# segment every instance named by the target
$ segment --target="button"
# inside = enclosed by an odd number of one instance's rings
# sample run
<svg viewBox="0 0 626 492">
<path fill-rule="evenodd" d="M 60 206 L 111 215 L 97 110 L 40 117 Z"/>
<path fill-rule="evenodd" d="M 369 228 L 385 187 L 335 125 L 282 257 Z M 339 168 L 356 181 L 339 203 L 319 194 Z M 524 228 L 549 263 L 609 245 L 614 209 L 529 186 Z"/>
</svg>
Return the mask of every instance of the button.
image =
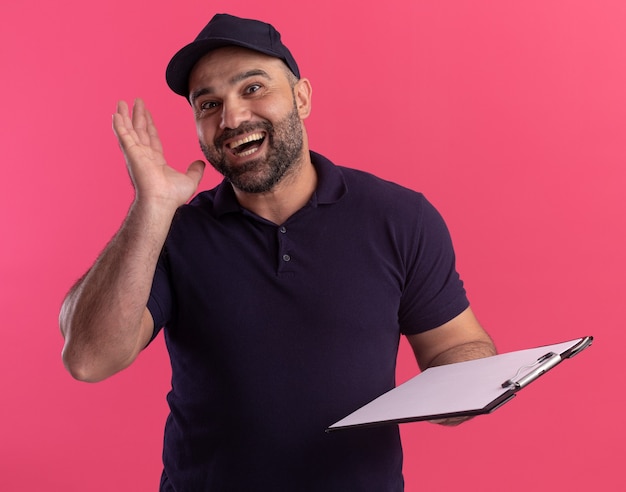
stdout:
<svg viewBox="0 0 626 492">
<path fill-rule="evenodd" d="M 287 230 L 285 226 L 281 226 L 279 229 L 280 232 L 284 234 L 285 232 L 286 234 Z"/>
<path fill-rule="evenodd" d="M 291 258 L 290 255 L 286 254 L 285 253 L 282 257 L 282 259 L 286 262 L 290 261 Z"/>
</svg>

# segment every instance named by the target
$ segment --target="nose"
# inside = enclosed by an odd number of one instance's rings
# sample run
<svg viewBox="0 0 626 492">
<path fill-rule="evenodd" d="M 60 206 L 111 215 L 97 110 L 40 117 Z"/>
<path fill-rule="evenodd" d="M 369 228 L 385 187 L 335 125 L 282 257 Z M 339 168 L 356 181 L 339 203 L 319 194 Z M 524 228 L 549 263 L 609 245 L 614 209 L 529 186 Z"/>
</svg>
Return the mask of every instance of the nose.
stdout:
<svg viewBox="0 0 626 492">
<path fill-rule="evenodd" d="M 222 112 L 220 126 L 221 130 L 227 128 L 234 129 L 238 128 L 242 122 L 249 121 L 251 116 L 251 112 L 247 106 L 243 101 L 236 99 L 232 99 L 227 101 L 223 101 Z"/>
</svg>

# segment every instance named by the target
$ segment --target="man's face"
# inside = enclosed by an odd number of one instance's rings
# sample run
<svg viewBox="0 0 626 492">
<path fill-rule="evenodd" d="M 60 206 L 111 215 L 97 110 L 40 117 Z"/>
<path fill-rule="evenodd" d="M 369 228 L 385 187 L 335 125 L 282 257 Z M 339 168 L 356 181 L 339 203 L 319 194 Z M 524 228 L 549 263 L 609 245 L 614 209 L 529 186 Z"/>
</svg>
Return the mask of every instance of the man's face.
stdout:
<svg viewBox="0 0 626 492">
<path fill-rule="evenodd" d="M 193 69 L 189 79 L 190 99 L 195 115 L 198 134 L 201 148 L 208 161 L 238 189 L 250 193 L 262 193 L 270 191 L 291 170 L 295 169 L 301 160 L 303 148 L 303 125 L 286 67 L 281 60 L 242 48 L 228 47 L 213 51 L 200 60 Z"/>
</svg>

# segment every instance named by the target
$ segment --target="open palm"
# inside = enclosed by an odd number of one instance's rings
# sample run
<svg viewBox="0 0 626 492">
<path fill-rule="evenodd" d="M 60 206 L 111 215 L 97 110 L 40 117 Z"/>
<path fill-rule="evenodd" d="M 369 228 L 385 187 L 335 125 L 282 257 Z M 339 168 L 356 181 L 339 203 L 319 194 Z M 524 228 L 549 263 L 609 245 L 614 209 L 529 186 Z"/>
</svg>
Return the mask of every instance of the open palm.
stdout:
<svg viewBox="0 0 626 492">
<path fill-rule="evenodd" d="M 131 116 L 127 103 L 123 101 L 118 102 L 117 111 L 113 116 L 113 129 L 125 157 L 129 173 L 139 200 L 156 200 L 169 203 L 177 207 L 187 202 L 196 191 L 204 170 L 205 164 L 201 161 L 195 161 L 190 165 L 185 173 L 178 172 L 167 164 L 158 134 L 150 113 L 141 99 L 136 99 Z"/>
</svg>

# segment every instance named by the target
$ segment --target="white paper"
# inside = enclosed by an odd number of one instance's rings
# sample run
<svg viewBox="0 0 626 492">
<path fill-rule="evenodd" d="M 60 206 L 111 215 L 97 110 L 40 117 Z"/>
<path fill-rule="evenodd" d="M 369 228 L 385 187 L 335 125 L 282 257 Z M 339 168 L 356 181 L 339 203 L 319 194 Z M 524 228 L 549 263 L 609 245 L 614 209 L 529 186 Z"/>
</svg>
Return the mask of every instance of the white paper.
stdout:
<svg viewBox="0 0 626 492">
<path fill-rule="evenodd" d="M 418 420 L 431 416 L 477 411 L 485 408 L 492 402 L 507 393 L 510 389 L 502 387 L 502 383 L 510 379 L 524 374 L 524 369 L 518 374 L 519 369 L 535 364 L 539 358 L 550 352 L 561 354 L 574 346 L 583 339 L 579 338 L 568 342 L 502 354 L 480 359 L 430 368 L 399 386 L 381 396 L 334 424 L 329 429 L 389 421 Z"/>
</svg>

